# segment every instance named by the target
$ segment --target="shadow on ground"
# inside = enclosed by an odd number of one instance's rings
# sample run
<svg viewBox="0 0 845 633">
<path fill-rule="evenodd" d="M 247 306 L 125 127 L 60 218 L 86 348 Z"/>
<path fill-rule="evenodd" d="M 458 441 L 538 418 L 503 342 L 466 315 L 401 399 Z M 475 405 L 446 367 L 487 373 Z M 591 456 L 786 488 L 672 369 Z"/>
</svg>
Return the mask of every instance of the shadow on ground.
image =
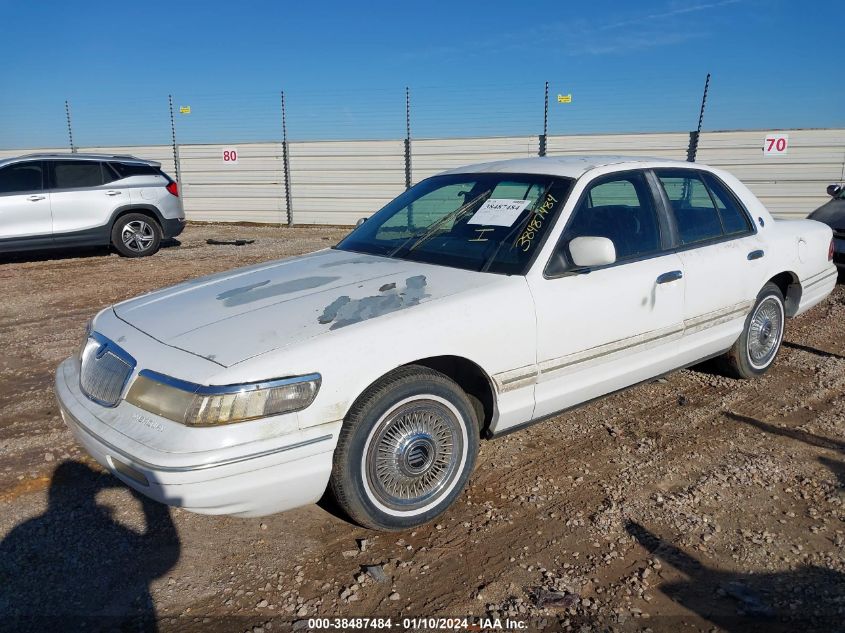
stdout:
<svg viewBox="0 0 845 633">
<path fill-rule="evenodd" d="M 746 424 L 768 433 L 796 440 L 812 446 L 838 452 L 845 455 L 845 441 L 819 436 L 800 429 L 778 426 L 749 417 L 725 411 L 725 416 L 732 420 Z M 839 487 L 845 490 L 845 462 L 840 461 L 826 457 L 820 456 L 817 461 L 833 472 L 837 478 Z"/>
<path fill-rule="evenodd" d="M 67 461 L 56 467 L 49 489 L 48 507 L 44 513 L 16 526 L 0 544 L 0 630 L 156 631 L 156 614 L 150 593 L 150 583 L 173 567 L 179 559 L 180 544 L 168 507 L 136 494 L 145 518 L 143 531 L 136 531 L 113 519 L 109 508 L 98 503 L 96 495 L 105 489 L 124 486 L 111 475 L 99 473 L 79 462 Z"/>
<path fill-rule="evenodd" d="M 56 261 L 70 259 L 76 259 L 96 257 L 107 257 L 113 254 L 118 255 L 108 247 L 99 247 L 56 248 L 4 253 L 0 252 L 0 264 L 49 261 Z M 177 247 L 181 245 L 181 241 L 174 239 L 161 240 L 160 249 Z"/>
<path fill-rule="evenodd" d="M 818 349 L 813 347 L 792 342 L 784 341 L 782 345 L 787 348 L 808 352 L 809 353 L 824 358 L 845 359 L 845 356 L 831 352 Z"/>
<path fill-rule="evenodd" d="M 685 580 L 660 585 L 660 590 L 673 600 L 718 626 L 722 630 L 734 633 L 759 633 L 830 632 L 843 630 L 843 607 L 842 598 L 845 594 L 845 574 L 824 567 L 804 566 L 789 571 L 772 573 L 739 573 L 710 568 L 680 549 L 672 545 L 636 522 L 628 522 L 625 529 L 652 555 L 687 576 Z"/>
</svg>

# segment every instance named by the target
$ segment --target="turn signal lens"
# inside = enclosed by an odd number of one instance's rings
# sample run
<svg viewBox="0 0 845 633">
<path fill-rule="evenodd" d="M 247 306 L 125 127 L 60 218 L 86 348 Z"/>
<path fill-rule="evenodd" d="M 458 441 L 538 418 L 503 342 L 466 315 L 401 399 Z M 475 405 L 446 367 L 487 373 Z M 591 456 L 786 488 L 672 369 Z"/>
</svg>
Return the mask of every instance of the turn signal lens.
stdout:
<svg viewBox="0 0 845 633">
<path fill-rule="evenodd" d="M 828 261 L 833 261 L 835 248 L 834 243 L 834 239 L 832 238 L 830 242 L 828 254 Z"/>
</svg>

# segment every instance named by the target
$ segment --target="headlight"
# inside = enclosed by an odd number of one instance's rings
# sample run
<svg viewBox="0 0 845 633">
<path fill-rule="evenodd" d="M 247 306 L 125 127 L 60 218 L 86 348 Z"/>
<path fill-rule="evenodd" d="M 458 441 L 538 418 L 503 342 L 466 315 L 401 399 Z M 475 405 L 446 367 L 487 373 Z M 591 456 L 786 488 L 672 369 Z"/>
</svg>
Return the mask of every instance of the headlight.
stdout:
<svg viewBox="0 0 845 633">
<path fill-rule="evenodd" d="M 142 370 L 133 383 L 126 397 L 127 401 L 145 410 L 189 426 L 214 426 L 244 421 L 304 409 L 312 403 L 319 389 L 321 377 L 317 374 L 237 385 L 217 386 L 204 386 L 180 380 L 149 370 Z"/>
</svg>

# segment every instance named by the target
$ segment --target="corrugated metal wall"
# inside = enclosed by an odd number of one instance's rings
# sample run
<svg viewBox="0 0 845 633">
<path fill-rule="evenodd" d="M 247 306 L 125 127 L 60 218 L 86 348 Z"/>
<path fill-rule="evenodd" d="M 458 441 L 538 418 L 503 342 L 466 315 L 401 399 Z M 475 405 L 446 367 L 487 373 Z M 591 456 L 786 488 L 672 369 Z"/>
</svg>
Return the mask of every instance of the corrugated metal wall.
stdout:
<svg viewBox="0 0 845 633">
<path fill-rule="evenodd" d="M 293 216 L 296 224 L 353 224 L 358 218 L 371 214 L 405 189 L 404 141 L 400 140 L 381 141 L 335 141 L 291 142 L 289 151 Z M 767 157 L 761 152 L 766 131 L 703 132 L 699 141 L 698 161 L 727 169 L 744 181 L 773 213 L 781 217 L 803 217 L 826 201 L 825 185 L 842 180 L 845 169 L 845 129 L 781 130 L 789 135 L 789 150 L 786 156 Z M 182 187 L 187 215 L 193 220 L 286 223 L 285 191 L 281 143 L 243 143 L 235 145 L 179 145 Z M 446 169 L 476 162 L 536 156 L 540 147 L 537 136 L 412 140 L 412 177 L 415 182 Z M 627 134 L 550 136 L 547 147 L 548 155 L 589 154 L 623 154 L 685 159 L 689 140 L 689 133 Z M 175 173 L 170 145 L 137 147 L 86 147 L 79 150 L 130 155 L 158 160 L 169 173 Z M 223 149 L 235 146 L 239 154 L 237 164 L 225 164 L 222 159 Z M 28 152 L 0 150 L 0 158 Z"/>
</svg>

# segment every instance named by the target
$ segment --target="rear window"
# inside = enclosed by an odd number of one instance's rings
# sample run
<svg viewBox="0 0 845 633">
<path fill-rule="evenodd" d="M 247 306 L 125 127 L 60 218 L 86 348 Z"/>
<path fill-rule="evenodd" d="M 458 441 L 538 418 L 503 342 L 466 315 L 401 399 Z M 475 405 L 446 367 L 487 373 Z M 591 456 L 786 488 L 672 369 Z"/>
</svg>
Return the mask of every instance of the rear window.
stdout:
<svg viewBox="0 0 845 633">
<path fill-rule="evenodd" d="M 113 162 L 108 164 L 118 174 L 119 178 L 125 178 L 135 176 L 160 175 L 160 170 L 156 167 L 147 164 L 129 163 Z"/>
<path fill-rule="evenodd" d="M 96 161 L 76 161 L 69 160 L 65 161 L 53 161 L 53 188 L 59 189 L 93 187 L 103 185 L 103 177 L 100 163 Z"/>
<path fill-rule="evenodd" d="M 686 244 L 708 241 L 726 236 L 736 236 L 751 232 L 752 228 L 744 212 L 730 193 L 715 179 L 696 171 L 677 169 L 660 169 L 655 171 L 670 201 L 681 241 Z M 707 178 L 707 182 L 701 178 Z"/>
</svg>

